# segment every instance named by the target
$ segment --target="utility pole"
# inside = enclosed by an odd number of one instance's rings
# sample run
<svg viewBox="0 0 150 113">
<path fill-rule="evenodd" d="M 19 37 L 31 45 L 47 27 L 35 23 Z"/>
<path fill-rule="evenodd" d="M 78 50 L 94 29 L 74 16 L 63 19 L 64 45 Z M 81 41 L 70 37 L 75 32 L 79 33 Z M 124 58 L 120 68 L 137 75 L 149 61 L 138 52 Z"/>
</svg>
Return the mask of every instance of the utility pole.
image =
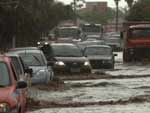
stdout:
<svg viewBox="0 0 150 113">
<path fill-rule="evenodd" d="M 74 21 L 75 24 L 77 24 L 77 8 L 81 7 L 79 6 L 82 6 L 77 3 L 80 2 L 85 3 L 85 0 L 73 0 L 73 2 L 71 4 L 75 14 Z"/>
<path fill-rule="evenodd" d="M 75 26 L 77 23 L 76 10 L 76 5 L 77 3 L 76 2 L 78 1 L 74 0 L 73 1 L 73 9 L 75 14 L 74 21 Z"/>
<path fill-rule="evenodd" d="M 118 18 L 119 6 L 119 1 L 121 0 L 114 0 L 116 5 L 116 21 L 115 25 L 116 33 L 118 30 Z"/>
</svg>

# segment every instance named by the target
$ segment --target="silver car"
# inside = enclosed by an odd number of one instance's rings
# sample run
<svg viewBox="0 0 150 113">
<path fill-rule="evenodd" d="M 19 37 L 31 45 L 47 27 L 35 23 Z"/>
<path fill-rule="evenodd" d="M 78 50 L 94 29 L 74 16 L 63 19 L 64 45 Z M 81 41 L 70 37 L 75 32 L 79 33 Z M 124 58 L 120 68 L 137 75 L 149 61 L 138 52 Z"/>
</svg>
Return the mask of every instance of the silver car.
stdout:
<svg viewBox="0 0 150 113">
<path fill-rule="evenodd" d="M 114 65 L 115 61 L 114 56 L 116 56 L 116 54 L 114 55 L 112 51 L 112 48 L 110 46 L 104 45 L 90 45 L 92 46 L 87 46 L 84 51 L 84 55 L 88 58 L 93 69 L 113 69 L 114 67 Z"/>
<path fill-rule="evenodd" d="M 29 50 L 23 50 L 23 49 L 21 50 L 11 51 L 17 53 L 21 58 L 23 61 L 25 65 L 26 66 L 32 69 L 33 71 L 31 79 L 32 84 L 46 84 L 51 80 L 53 79 L 54 75 L 53 71 L 51 67 L 47 65 L 47 62 L 45 57 L 42 51 L 37 49 L 38 50 L 34 49 L 36 50 L 33 49 Z"/>
</svg>

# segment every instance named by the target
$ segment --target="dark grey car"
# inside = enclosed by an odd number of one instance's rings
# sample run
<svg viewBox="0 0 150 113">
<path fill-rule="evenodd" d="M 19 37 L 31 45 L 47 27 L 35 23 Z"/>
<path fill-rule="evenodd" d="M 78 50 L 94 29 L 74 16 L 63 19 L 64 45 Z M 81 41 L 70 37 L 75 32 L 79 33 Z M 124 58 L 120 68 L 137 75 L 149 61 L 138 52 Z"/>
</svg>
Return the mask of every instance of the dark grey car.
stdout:
<svg viewBox="0 0 150 113">
<path fill-rule="evenodd" d="M 47 58 L 48 61 L 51 65 L 55 73 L 67 73 L 65 72 L 74 73 L 87 73 L 91 72 L 91 67 L 87 58 L 83 56 L 83 53 L 81 51 L 76 45 L 67 43 L 54 43 L 52 44 L 46 45 L 41 48 L 42 49 L 44 53 Z"/>
<path fill-rule="evenodd" d="M 92 46 L 87 46 L 84 51 L 84 55 L 88 58 L 93 69 L 113 69 L 114 67 L 115 59 L 114 61 L 114 56 L 115 56 L 112 51 L 112 48 L 110 46 L 104 45 L 90 45 Z"/>
</svg>

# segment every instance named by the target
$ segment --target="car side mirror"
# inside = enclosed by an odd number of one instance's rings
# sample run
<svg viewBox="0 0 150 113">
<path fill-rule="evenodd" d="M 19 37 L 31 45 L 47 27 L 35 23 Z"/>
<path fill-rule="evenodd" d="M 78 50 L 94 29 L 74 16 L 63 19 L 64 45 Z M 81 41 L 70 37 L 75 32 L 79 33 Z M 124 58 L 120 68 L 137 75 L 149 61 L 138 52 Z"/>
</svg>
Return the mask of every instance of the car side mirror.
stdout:
<svg viewBox="0 0 150 113">
<path fill-rule="evenodd" d="M 114 54 L 114 56 L 119 56 L 116 54 Z"/>
<path fill-rule="evenodd" d="M 22 89 L 27 87 L 27 83 L 24 81 L 18 81 L 17 84 L 17 89 Z"/>
<path fill-rule="evenodd" d="M 33 71 L 31 68 L 26 68 L 25 71 L 25 73 L 27 73 L 31 75 L 32 75 Z"/>
</svg>

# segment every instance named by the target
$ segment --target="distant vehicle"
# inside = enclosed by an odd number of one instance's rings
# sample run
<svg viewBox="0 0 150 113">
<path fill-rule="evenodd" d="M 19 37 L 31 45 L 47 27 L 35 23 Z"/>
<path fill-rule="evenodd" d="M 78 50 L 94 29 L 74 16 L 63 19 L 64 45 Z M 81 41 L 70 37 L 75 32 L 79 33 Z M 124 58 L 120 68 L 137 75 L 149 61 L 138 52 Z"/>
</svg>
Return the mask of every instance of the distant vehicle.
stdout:
<svg viewBox="0 0 150 113">
<path fill-rule="evenodd" d="M 114 52 L 115 51 L 121 50 L 122 46 L 121 44 L 121 40 L 119 36 L 118 38 L 117 34 L 116 36 L 112 36 L 108 38 L 106 38 L 104 39 L 107 45 L 111 46 Z"/>
<path fill-rule="evenodd" d="M 88 40 L 81 42 L 77 43 L 77 46 L 83 51 L 87 46 L 94 45 L 106 45 L 105 41 L 101 40 Z"/>
<path fill-rule="evenodd" d="M 81 27 L 83 34 L 85 37 L 89 35 L 99 35 L 101 38 L 103 31 L 103 29 L 101 24 L 97 24 L 91 23 L 93 24 L 82 24 Z"/>
<path fill-rule="evenodd" d="M 10 58 L 6 56 L 0 56 L 0 112 L 3 113 L 25 113 L 26 108 L 27 94 L 27 83 L 25 81 L 21 80 L 17 77 L 17 74 L 13 64 Z"/>
<path fill-rule="evenodd" d="M 37 49 L 37 50 L 32 49 L 30 50 L 31 49 L 27 50 L 28 49 L 24 50 L 17 50 L 17 48 L 15 52 L 14 50 L 13 53 L 18 54 L 20 56 L 24 63 L 26 67 L 28 67 L 32 69 L 33 71 L 32 77 L 31 80 L 32 84 L 47 84 L 52 78 L 53 80 L 54 75 L 53 71 L 50 66 L 47 65 L 47 62 L 45 57 L 42 51 Z"/>
<path fill-rule="evenodd" d="M 84 51 L 84 55 L 88 58 L 93 69 L 101 69 L 101 68 L 105 69 L 109 68 L 107 69 L 114 69 L 114 65 L 115 61 L 114 56 L 115 56 L 112 51 L 112 48 L 110 46 L 104 45 L 90 45 L 92 46 L 87 46 Z"/>
<path fill-rule="evenodd" d="M 55 31 L 55 36 L 56 42 L 63 43 L 73 43 L 74 40 L 80 40 L 81 38 L 82 37 L 80 28 L 76 26 L 64 26 L 66 27 L 60 26 L 62 27 L 57 27 Z"/>
<path fill-rule="evenodd" d="M 55 73 L 62 73 L 62 74 L 67 72 L 68 73 L 90 73 L 91 71 L 91 66 L 87 58 L 83 56 L 82 52 L 80 50 L 76 45 L 67 43 L 52 43 L 54 44 L 46 45 L 41 48 L 45 54 L 46 57 L 47 55 L 47 59 L 50 65 L 52 66 Z"/>
<path fill-rule="evenodd" d="M 124 40 L 123 53 L 123 60 L 124 62 L 139 61 L 147 60 L 150 61 L 150 51 L 149 53 L 150 47 L 150 21 L 146 21 L 148 22 L 130 22 L 124 23 L 123 40 Z"/>
</svg>

